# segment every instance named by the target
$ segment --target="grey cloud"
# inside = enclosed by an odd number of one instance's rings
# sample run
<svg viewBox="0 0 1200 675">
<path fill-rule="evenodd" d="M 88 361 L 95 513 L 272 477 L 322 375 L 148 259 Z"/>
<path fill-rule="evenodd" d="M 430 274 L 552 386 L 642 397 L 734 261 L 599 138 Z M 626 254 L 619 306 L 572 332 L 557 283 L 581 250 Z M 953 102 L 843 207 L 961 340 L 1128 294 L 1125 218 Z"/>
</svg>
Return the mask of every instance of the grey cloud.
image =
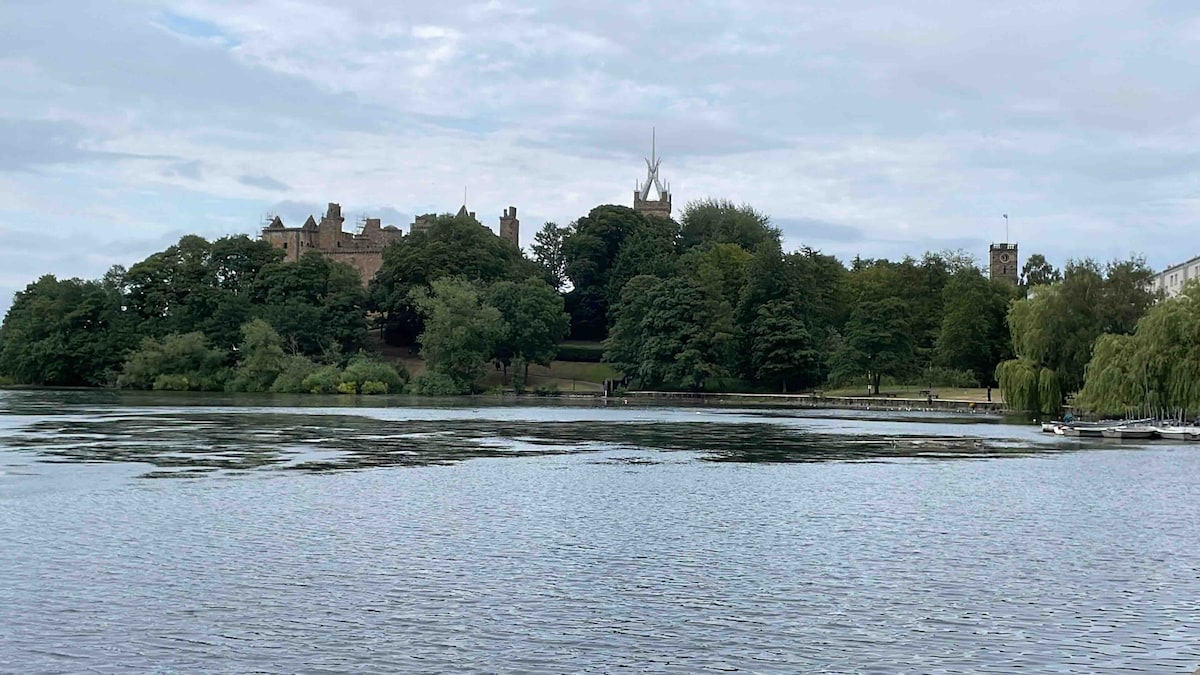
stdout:
<svg viewBox="0 0 1200 675">
<path fill-rule="evenodd" d="M 313 202 L 304 202 L 289 200 L 272 203 L 267 209 L 269 213 L 279 216 L 286 226 L 299 226 L 311 215 L 318 218 L 325 211 L 326 205 Z"/>
<path fill-rule="evenodd" d="M 406 226 L 411 223 L 413 218 L 411 214 L 399 210 L 393 207 L 387 206 L 371 209 L 367 209 L 366 212 L 370 217 L 379 217 L 384 225 L 394 225 L 400 227 Z"/>
<path fill-rule="evenodd" d="M 865 236 L 864 232 L 858 228 L 834 223 L 814 218 L 802 217 L 772 217 L 771 221 L 773 225 L 779 228 L 785 238 L 802 242 L 838 242 L 843 243 L 861 241 Z"/>
<path fill-rule="evenodd" d="M 192 114 L 207 110 L 212 123 L 214 110 L 222 116 L 235 109 L 242 125 L 262 127 L 268 118 L 281 117 L 309 120 L 345 128 L 375 129 L 396 118 L 350 94 L 339 95 L 323 90 L 306 79 L 243 63 L 219 45 L 179 39 L 153 23 L 143 4 L 101 6 L 90 3 L 75 3 L 69 12 L 54 4 L 16 3 L 0 8 L 0 56 L 30 59 L 50 75 L 75 87 L 94 88 L 94 102 L 109 105 L 147 96 L 152 107 L 169 102 Z"/>
<path fill-rule="evenodd" d="M 321 212 L 340 189 L 376 209 L 343 203 L 348 220 L 362 211 L 404 226 L 417 205 L 447 201 L 463 182 L 564 223 L 601 200 L 625 202 L 656 124 L 664 169 L 678 200 L 736 195 L 777 218 L 786 235 L 842 252 L 898 257 L 959 245 L 982 257 L 999 213 L 1043 226 L 1026 229 L 1022 245 L 1058 258 L 1080 253 L 1106 258 L 1136 246 L 1161 265 L 1200 247 L 1193 228 L 1200 157 L 1189 149 L 1200 124 L 1200 89 L 1186 87 L 1200 61 L 1192 34 L 1200 12 L 1191 4 L 1087 2 L 1026 4 L 917 0 L 894 8 L 872 1 L 692 3 L 684 13 L 662 4 L 522 2 L 521 11 L 507 11 L 508 3 L 380 3 L 374 0 L 294 0 L 282 16 L 272 3 L 221 3 L 191 2 L 183 31 L 205 39 L 184 38 L 154 24 L 164 10 L 154 4 L 0 3 L 0 90 L 26 63 L 21 116 L 52 108 L 102 118 L 120 141 L 175 139 L 188 150 L 155 175 L 195 180 L 188 188 L 234 211 L 257 211 L 259 202 L 223 200 L 227 184 L 203 185 L 209 153 L 278 168 L 296 199 L 273 206 L 290 225 Z M 0 132 L 0 169 L 102 159 L 88 129 L 66 126 L 28 137 Z M 138 192 L 137 177 L 80 177 L 79 199 Z M 412 37 L 420 25 L 457 37 L 453 45 Z M 448 46 L 421 77 L 403 66 Z M 329 25 L 309 26 L 295 17 L 331 17 Z M 912 224 L 898 236 L 892 222 Z"/>
<path fill-rule="evenodd" d="M 268 191 L 279 192 L 287 191 L 290 188 L 285 184 L 275 179 L 268 176 L 253 176 L 245 175 L 238 178 L 238 182 L 248 186 L 257 188 Z"/>
<path fill-rule="evenodd" d="M 170 164 L 164 169 L 163 174 L 169 177 L 177 177 L 198 180 L 203 176 L 201 161 L 196 160 L 189 161 L 177 162 Z"/>
<path fill-rule="evenodd" d="M 72 123 L 43 120 L 7 119 L 0 121 L 0 171 L 28 170 L 38 166 L 104 159 L 118 156 L 113 154 L 89 150 L 84 147 L 86 131 L 81 127 Z"/>
</svg>

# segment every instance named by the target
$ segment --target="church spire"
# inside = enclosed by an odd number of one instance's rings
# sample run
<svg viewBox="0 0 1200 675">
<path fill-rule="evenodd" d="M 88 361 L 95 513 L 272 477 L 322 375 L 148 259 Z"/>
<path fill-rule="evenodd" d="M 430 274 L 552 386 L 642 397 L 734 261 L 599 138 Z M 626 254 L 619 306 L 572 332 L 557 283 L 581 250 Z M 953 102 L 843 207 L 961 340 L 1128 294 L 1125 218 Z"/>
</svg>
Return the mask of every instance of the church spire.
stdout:
<svg viewBox="0 0 1200 675">
<path fill-rule="evenodd" d="M 669 185 L 665 185 L 661 179 L 659 173 L 661 158 L 657 156 L 656 141 L 656 128 L 652 126 L 652 150 L 650 158 L 646 158 L 647 174 L 646 179 L 637 186 L 634 197 L 634 208 L 639 211 L 654 215 L 670 218 L 671 212 L 671 196 Z M 650 199 L 651 188 L 655 189 L 657 199 Z"/>
</svg>

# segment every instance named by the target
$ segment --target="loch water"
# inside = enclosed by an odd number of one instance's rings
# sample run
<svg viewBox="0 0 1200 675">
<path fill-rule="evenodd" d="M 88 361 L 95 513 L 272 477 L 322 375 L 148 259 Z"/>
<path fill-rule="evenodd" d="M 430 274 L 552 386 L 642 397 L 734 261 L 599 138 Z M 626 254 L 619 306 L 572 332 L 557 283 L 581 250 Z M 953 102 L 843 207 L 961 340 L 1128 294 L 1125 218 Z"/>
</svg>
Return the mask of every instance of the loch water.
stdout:
<svg viewBox="0 0 1200 675">
<path fill-rule="evenodd" d="M 595 402 L 375 399 L 0 390 L 0 672 L 654 673 L 1191 673 L 1200 662 L 1200 446 L 1061 439 L 992 417 L 858 411 L 633 406 Z"/>
</svg>

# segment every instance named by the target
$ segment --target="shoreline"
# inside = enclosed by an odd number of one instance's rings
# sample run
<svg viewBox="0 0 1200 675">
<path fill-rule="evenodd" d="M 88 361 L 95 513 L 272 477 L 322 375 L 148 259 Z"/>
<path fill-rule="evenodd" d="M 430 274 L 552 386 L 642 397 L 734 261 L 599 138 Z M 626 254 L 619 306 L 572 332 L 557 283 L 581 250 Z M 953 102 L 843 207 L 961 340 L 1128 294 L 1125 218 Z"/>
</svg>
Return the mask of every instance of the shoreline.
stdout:
<svg viewBox="0 0 1200 675">
<path fill-rule="evenodd" d="M 927 398 L 909 398 L 878 396 L 829 396 L 814 394 L 775 394 L 700 392 L 672 392 L 639 390 L 627 392 L 618 398 L 625 400 L 641 400 L 672 399 L 719 404 L 755 403 L 765 405 L 810 408 L 824 408 L 866 410 L 909 411 L 939 411 L 999 415 L 1005 413 L 1004 404 L 999 401 L 983 402 L 957 399 Z"/>
<path fill-rule="evenodd" d="M 957 399 L 874 396 L 829 396 L 810 393 L 782 394 L 716 392 L 687 392 L 638 390 L 606 396 L 601 392 L 560 392 L 556 394 L 542 395 L 528 392 L 518 395 L 510 391 L 459 396 L 431 397 L 408 394 L 391 394 L 375 395 L 250 392 L 207 392 L 199 391 L 175 392 L 78 386 L 70 387 L 51 387 L 31 385 L 3 385 L 0 391 L 84 391 L 135 394 L 158 394 L 208 397 L 237 396 L 264 397 L 331 398 L 360 401 L 367 400 L 423 399 L 429 401 L 475 400 L 488 399 L 500 401 L 527 402 L 541 400 L 635 404 L 668 403 L 672 402 L 718 406 L 735 405 L 752 405 L 794 408 L 898 411 L 948 412 L 966 414 L 1002 415 L 1006 412 L 1001 401 L 985 402 Z"/>
</svg>

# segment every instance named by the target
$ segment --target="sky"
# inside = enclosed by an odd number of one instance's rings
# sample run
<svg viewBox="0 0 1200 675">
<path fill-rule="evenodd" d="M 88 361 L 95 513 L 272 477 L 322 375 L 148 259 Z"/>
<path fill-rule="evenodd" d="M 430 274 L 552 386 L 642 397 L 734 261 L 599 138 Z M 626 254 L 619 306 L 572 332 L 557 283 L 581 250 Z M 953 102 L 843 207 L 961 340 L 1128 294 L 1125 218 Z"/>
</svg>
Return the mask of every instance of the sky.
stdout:
<svg viewBox="0 0 1200 675">
<path fill-rule="evenodd" d="M 463 202 L 493 229 L 505 206 L 518 206 L 523 247 L 545 220 L 567 224 L 600 203 L 631 204 L 655 128 L 662 176 L 671 186 L 677 216 L 688 201 L 711 197 L 747 203 L 770 216 L 791 249 L 807 245 L 839 257 L 896 257 L 959 248 L 986 262 L 988 242 L 1015 240 L 1023 257 L 1038 251 L 1059 266 L 1069 258 L 1144 256 L 1155 269 L 1199 255 L 1200 4 L 1181 1 L 1061 0 L 1057 2 L 712 0 L 680 2 L 379 2 L 375 0 L 128 0 L 118 3 L 63 0 L 3 0 L 0 11 L 0 313 L 15 292 L 44 274 L 95 279 L 113 264 L 129 265 L 189 234 L 256 234 L 269 212 L 293 226 L 338 201 L 349 222 L 364 214 L 406 228 L 415 213 L 456 211 Z"/>
</svg>

